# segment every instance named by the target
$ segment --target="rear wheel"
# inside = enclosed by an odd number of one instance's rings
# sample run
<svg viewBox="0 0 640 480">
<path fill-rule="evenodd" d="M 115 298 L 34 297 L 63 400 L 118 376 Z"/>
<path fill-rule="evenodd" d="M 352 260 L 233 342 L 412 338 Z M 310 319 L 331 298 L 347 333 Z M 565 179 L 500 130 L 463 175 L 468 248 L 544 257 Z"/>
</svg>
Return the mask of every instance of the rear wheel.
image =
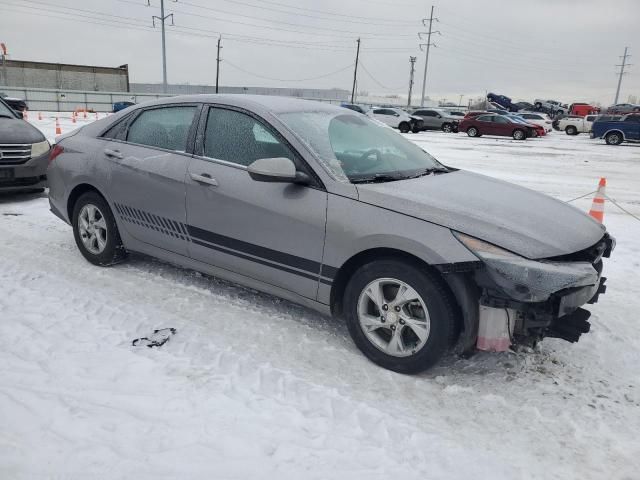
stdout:
<svg viewBox="0 0 640 480">
<path fill-rule="evenodd" d="M 611 132 L 606 135 L 605 140 L 608 145 L 620 145 L 623 141 L 623 137 L 621 133 L 617 132 Z"/>
<path fill-rule="evenodd" d="M 512 135 L 515 140 L 525 140 L 526 136 L 525 132 L 524 131 L 520 129 L 516 129 L 513 133 Z"/>
<path fill-rule="evenodd" d="M 570 125 L 565 128 L 566 135 L 577 135 L 578 133 L 576 126 Z"/>
<path fill-rule="evenodd" d="M 358 348 L 371 360 L 382 367 L 402 373 L 417 373 L 434 365 L 453 343 L 456 330 L 455 308 L 451 296 L 440 279 L 429 272 L 402 261 L 389 259 L 372 262 L 359 268 L 350 280 L 345 291 L 345 315 L 350 334 Z"/>
<path fill-rule="evenodd" d="M 411 127 L 409 123 L 407 122 L 401 122 L 398 127 L 401 133 L 408 133 L 411 129 Z"/>
<path fill-rule="evenodd" d="M 479 132 L 477 128 L 473 127 L 469 127 L 467 130 L 467 133 L 469 137 L 475 137 L 479 136 Z"/>
<path fill-rule="evenodd" d="M 442 131 L 443 131 L 447 133 L 451 133 L 453 130 L 453 126 L 449 123 L 444 123 L 442 126 Z"/>
<path fill-rule="evenodd" d="M 95 192 L 87 192 L 80 196 L 73 207 L 72 223 L 76 244 L 84 257 L 94 265 L 107 266 L 120 262 L 126 257 L 126 252 L 122 244 L 114 217 L 109 206 L 102 196 Z"/>
</svg>

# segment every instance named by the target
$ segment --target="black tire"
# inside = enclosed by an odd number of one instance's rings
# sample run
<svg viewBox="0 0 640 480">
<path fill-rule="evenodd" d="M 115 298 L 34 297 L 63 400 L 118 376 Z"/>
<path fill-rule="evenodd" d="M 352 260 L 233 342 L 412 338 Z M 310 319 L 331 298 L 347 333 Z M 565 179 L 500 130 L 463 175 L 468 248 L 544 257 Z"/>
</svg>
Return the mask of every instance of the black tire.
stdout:
<svg viewBox="0 0 640 480">
<path fill-rule="evenodd" d="M 619 145 L 624 142 L 624 138 L 623 136 L 620 132 L 614 131 L 615 132 L 611 132 L 606 135 L 605 140 L 608 145 Z"/>
<path fill-rule="evenodd" d="M 384 368 L 401 373 L 410 374 L 421 372 L 435 365 L 454 343 L 457 332 L 457 309 L 453 298 L 441 278 L 426 269 L 418 268 L 414 264 L 389 258 L 378 260 L 360 267 L 349 280 L 344 295 L 344 313 L 349 331 L 354 342 L 367 358 Z M 385 353 L 373 344 L 363 332 L 358 316 L 358 300 L 365 287 L 371 282 L 382 278 L 391 278 L 399 280 L 411 286 L 422 298 L 429 313 L 430 325 L 429 334 L 423 346 L 413 355 L 398 357 Z"/>
<path fill-rule="evenodd" d="M 448 133 L 454 132 L 453 131 L 453 125 L 450 123 L 444 123 L 441 128 L 443 132 Z"/>
<path fill-rule="evenodd" d="M 571 125 L 570 125 L 565 128 L 565 131 L 568 136 L 569 135 L 573 136 L 578 134 L 577 128 L 575 126 Z"/>
<path fill-rule="evenodd" d="M 478 129 L 475 127 L 469 127 L 466 132 L 469 137 L 476 137 L 480 136 Z"/>
<path fill-rule="evenodd" d="M 512 136 L 514 140 L 519 140 L 517 141 L 525 140 L 527 136 L 526 132 L 521 129 L 517 129 L 513 131 Z"/>
<path fill-rule="evenodd" d="M 408 133 L 411 129 L 411 127 L 409 123 L 407 122 L 401 122 L 398 127 L 401 133 Z"/>
<path fill-rule="evenodd" d="M 83 194 L 78 198 L 73 207 L 72 222 L 75 242 L 82 255 L 91 263 L 98 266 L 109 266 L 123 261 L 126 257 L 127 253 L 122 243 L 114 217 L 110 208 L 106 201 L 101 195 L 94 191 L 90 191 Z M 98 208 L 104 219 L 106 224 L 106 245 L 101 253 L 95 254 L 88 250 L 83 243 L 79 229 L 79 216 L 81 211 L 84 206 L 91 204 Z"/>
<path fill-rule="evenodd" d="M 419 133 L 423 130 L 418 125 L 414 125 L 412 128 L 412 133 Z"/>
</svg>

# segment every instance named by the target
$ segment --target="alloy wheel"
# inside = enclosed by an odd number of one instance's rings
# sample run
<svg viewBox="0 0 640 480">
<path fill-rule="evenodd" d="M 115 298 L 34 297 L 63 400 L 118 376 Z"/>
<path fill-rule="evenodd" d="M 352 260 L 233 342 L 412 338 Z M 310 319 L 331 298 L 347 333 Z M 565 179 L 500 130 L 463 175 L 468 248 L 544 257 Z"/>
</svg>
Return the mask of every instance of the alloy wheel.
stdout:
<svg viewBox="0 0 640 480">
<path fill-rule="evenodd" d="M 105 249 L 107 241 L 107 227 L 105 217 L 98 207 L 92 204 L 87 204 L 82 207 L 78 216 L 78 227 L 81 240 L 86 249 L 91 253 L 97 255 L 101 254 Z"/>
<path fill-rule="evenodd" d="M 429 314 L 424 301 L 414 288 L 400 280 L 392 278 L 380 278 L 369 283 L 362 291 L 358 300 L 357 313 L 360 326 L 367 339 L 377 348 L 386 354 L 396 357 L 407 357 L 415 354 L 424 347 L 429 336 L 431 324 Z"/>
</svg>

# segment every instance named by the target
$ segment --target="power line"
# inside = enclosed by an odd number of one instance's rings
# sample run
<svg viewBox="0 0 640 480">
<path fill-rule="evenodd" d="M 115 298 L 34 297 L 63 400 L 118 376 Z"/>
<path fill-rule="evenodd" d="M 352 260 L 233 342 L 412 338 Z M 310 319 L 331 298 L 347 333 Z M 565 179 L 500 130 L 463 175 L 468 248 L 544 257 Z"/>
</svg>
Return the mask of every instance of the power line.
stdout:
<svg viewBox="0 0 640 480">
<path fill-rule="evenodd" d="M 390 91 L 395 91 L 400 90 L 405 87 L 390 88 L 392 87 L 390 87 L 386 86 L 377 80 L 365 66 L 363 62 L 361 60 L 360 65 L 361 66 L 363 71 L 381 88 Z"/>
<path fill-rule="evenodd" d="M 168 18 L 171 18 L 172 24 L 174 26 L 174 15 L 173 13 L 165 15 L 164 0 L 160 0 L 160 16 L 152 16 L 152 22 L 155 29 L 155 19 L 159 20 L 161 23 L 161 32 L 162 56 L 163 78 L 163 93 L 167 93 L 167 73 L 166 50 L 166 46 L 165 23 Z M 150 6 L 150 0 L 147 0 L 147 5 Z M 172 0 L 175 2 L 178 0 Z"/>
</svg>

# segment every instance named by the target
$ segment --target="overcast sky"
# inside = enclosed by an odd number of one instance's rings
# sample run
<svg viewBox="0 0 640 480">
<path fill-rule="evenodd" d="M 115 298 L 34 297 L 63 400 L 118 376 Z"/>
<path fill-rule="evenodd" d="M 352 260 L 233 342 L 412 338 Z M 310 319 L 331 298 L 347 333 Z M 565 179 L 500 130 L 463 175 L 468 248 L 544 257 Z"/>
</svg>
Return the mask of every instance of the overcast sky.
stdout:
<svg viewBox="0 0 640 480">
<path fill-rule="evenodd" d="M 221 84 L 235 86 L 290 86 L 351 89 L 357 37 L 362 37 L 361 65 L 358 82 L 359 89 L 378 94 L 392 93 L 407 94 L 410 55 L 417 56 L 415 95 L 420 93 L 424 63 L 417 32 L 426 30 L 421 23 L 433 3 L 439 21 L 433 28 L 442 32 L 432 39 L 439 47 L 431 50 L 426 94 L 437 100 L 458 101 L 459 95 L 476 96 L 491 91 L 528 101 L 541 96 L 568 102 L 585 101 L 613 102 L 617 80 L 616 69 L 625 46 L 630 46 L 631 64 L 640 57 L 640 0 L 426 0 L 247 0 L 165 0 L 167 14 L 173 12 L 176 26 L 167 28 L 168 83 L 215 84 L 215 43 L 222 32 Z M 160 28 L 151 29 L 151 15 L 160 15 L 160 0 L 152 0 L 148 7 L 145 0 L 0 0 L 0 41 L 6 43 L 11 59 L 114 66 L 129 63 L 132 82 L 162 82 Z M 620 100 L 625 102 L 630 94 L 640 96 L 640 66 L 632 66 L 624 79 Z"/>
</svg>

